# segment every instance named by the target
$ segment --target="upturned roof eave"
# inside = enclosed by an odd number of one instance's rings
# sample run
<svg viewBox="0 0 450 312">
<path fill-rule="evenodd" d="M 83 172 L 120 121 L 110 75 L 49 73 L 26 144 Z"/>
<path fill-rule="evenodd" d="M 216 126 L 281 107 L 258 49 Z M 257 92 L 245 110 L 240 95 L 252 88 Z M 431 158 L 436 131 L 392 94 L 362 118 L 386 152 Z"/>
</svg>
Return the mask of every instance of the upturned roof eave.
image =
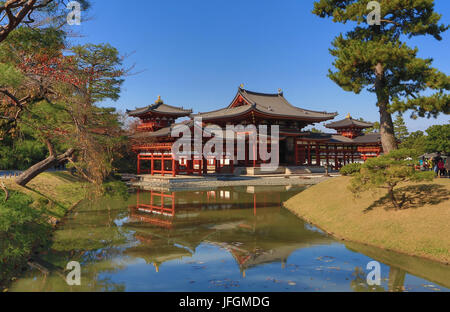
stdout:
<svg viewBox="0 0 450 312">
<path fill-rule="evenodd" d="M 180 117 L 184 116 L 188 116 L 193 112 L 191 108 L 189 110 L 177 107 L 162 103 L 156 106 L 153 104 L 146 107 L 140 108 L 133 110 L 126 110 L 126 113 L 130 116 L 136 117 L 150 113 L 165 115 L 180 116 Z M 157 111 L 159 110 L 157 109 L 161 107 L 161 105 L 165 105 L 166 107 L 171 108 L 175 110 L 180 110 L 178 111 L 171 112 L 163 111 Z"/>
<path fill-rule="evenodd" d="M 255 112 L 261 115 L 269 117 L 285 119 L 292 119 L 304 121 L 321 122 L 334 119 L 337 115 L 337 113 L 331 113 L 326 116 L 308 116 L 286 115 L 282 114 L 265 112 L 260 110 L 254 105 L 247 105 L 250 107 L 246 110 L 238 113 L 232 114 L 225 114 L 220 116 L 216 116 L 208 117 L 201 114 L 192 115 L 191 118 L 201 117 L 203 120 L 207 120 L 209 121 L 214 120 L 218 120 L 228 118 L 233 118 L 246 115 L 252 112 Z"/>
<path fill-rule="evenodd" d="M 350 120 L 351 124 L 346 124 L 340 125 L 340 123 L 343 123 L 348 120 L 345 119 L 343 120 L 342 120 L 334 122 L 324 125 L 326 128 L 331 129 L 336 129 L 353 127 L 356 128 L 364 129 L 373 127 L 375 125 L 372 123 L 364 122 L 352 119 Z M 361 124 L 359 124 L 359 125 L 355 123 L 355 121 Z"/>
</svg>

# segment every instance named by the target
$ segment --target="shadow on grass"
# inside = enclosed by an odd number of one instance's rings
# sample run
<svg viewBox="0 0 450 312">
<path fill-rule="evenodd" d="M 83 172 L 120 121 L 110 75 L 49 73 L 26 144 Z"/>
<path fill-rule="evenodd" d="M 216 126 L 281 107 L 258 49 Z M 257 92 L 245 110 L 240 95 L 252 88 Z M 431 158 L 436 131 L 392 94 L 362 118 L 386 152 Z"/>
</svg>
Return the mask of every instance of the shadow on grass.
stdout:
<svg viewBox="0 0 450 312">
<path fill-rule="evenodd" d="M 52 176 L 53 175 L 63 180 L 70 182 L 85 182 L 84 180 L 79 177 L 73 175 L 68 172 L 64 171 L 62 172 L 52 172 Z"/>
<path fill-rule="evenodd" d="M 61 209 L 62 212 L 66 211 L 67 208 L 63 205 L 57 201 L 56 201 L 52 198 L 40 192 L 35 189 L 25 186 L 25 190 L 26 189 L 37 194 L 46 199 L 52 204 L 56 206 Z M 46 211 L 50 214 L 49 215 L 56 217 L 61 217 L 64 215 L 63 213 L 59 214 L 52 213 L 51 211 Z"/>
<path fill-rule="evenodd" d="M 423 184 L 404 187 L 395 190 L 395 195 L 398 200 L 404 197 L 404 203 L 401 210 L 412 209 L 423 207 L 425 205 L 436 205 L 442 202 L 450 199 L 450 193 L 444 186 L 436 184 Z M 363 211 L 366 213 L 377 208 L 383 208 L 386 210 L 393 210 L 395 209 L 388 195 L 385 195 Z"/>
</svg>

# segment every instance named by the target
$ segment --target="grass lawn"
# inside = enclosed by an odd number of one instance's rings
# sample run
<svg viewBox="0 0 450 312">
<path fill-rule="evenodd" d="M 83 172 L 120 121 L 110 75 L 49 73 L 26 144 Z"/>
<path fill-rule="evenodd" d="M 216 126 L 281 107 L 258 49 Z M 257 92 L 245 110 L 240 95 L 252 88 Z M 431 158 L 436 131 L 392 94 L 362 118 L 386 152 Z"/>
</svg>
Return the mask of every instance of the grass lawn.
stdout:
<svg viewBox="0 0 450 312">
<path fill-rule="evenodd" d="M 19 186 L 9 179 L 3 180 L 9 190 L 15 190 L 29 195 L 37 202 L 46 204 L 48 214 L 58 220 L 62 218 L 67 212 L 71 208 L 77 203 L 84 198 L 87 193 L 87 183 L 67 172 L 47 172 L 39 175 L 35 178 L 25 187 Z"/>
<path fill-rule="evenodd" d="M 350 177 L 337 177 L 315 185 L 287 201 L 284 206 L 304 219 L 339 239 L 365 244 L 410 255 L 418 256 L 448 264 L 450 263 L 450 179 L 436 179 L 432 182 L 420 183 L 406 183 L 399 186 L 398 190 L 407 194 L 408 200 L 402 210 L 395 210 L 385 196 L 386 192 L 382 190 L 363 193 L 359 198 L 355 198 L 348 188 Z"/>
</svg>

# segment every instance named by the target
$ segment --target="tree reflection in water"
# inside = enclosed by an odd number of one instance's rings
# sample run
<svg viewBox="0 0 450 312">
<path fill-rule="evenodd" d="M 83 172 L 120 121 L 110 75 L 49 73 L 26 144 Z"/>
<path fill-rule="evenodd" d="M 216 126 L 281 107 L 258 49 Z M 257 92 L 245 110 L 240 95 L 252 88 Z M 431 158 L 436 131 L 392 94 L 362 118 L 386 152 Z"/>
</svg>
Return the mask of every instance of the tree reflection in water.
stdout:
<svg viewBox="0 0 450 312">
<path fill-rule="evenodd" d="M 384 287 L 380 285 L 369 285 L 367 282 L 367 276 L 365 271 L 361 267 L 356 267 L 354 272 L 352 273 L 353 278 L 351 282 L 351 287 L 354 291 L 359 292 L 382 292 L 386 291 Z M 393 292 L 401 292 L 405 290 L 404 284 L 406 272 L 400 269 L 391 266 L 389 269 L 388 287 L 388 291 Z"/>
</svg>

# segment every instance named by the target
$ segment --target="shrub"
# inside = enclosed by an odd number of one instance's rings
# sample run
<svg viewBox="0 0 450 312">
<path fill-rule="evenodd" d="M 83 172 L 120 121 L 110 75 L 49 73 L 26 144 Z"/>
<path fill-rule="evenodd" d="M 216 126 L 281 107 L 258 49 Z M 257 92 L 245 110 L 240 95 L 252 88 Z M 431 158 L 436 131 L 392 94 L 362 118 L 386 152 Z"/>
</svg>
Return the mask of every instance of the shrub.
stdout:
<svg viewBox="0 0 450 312">
<path fill-rule="evenodd" d="M 404 204 L 406 199 L 404 193 L 401 199 L 397 198 L 394 193 L 395 187 L 400 183 L 410 181 L 414 182 L 425 181 L 432 181 L 434 177 L 434 172 L 423 172 L 415 170 L 415 165 L 417 165 L 417 151 L 406 149 L 399 149 L 376 158 L 370 159 L 363 164 L 359 173 L 354 173 L 350 186 L 350 190 L 356 195 L 364 191 L 378 188 L 382 188 L 388 190 L 388 196 L 393 205 L 396 209 L 400 209 Z"/>
<path fill-rule="evenodd" d="M 360 172 L 362 165 L 361 163 L 352 163 L 344 166 L 340 169 L 340 173 L 345 176 L 352 175 L 353 175 Z"/>
</svg>

